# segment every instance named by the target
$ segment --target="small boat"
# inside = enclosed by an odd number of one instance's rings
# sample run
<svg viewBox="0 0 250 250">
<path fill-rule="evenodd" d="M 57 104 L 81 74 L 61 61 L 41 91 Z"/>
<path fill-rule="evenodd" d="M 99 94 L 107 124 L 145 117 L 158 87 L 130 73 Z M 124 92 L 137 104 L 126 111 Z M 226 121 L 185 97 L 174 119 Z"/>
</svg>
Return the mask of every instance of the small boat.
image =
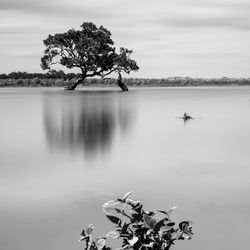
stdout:
<svg viewBox="0 0 250 250">
<path fill-rule="evenodd" d="M 186 120 L 193 119 L 195 119 L 189 115 L 185 112 L 182 118 L 182 119 L 186 121 Z"/>
</svg>

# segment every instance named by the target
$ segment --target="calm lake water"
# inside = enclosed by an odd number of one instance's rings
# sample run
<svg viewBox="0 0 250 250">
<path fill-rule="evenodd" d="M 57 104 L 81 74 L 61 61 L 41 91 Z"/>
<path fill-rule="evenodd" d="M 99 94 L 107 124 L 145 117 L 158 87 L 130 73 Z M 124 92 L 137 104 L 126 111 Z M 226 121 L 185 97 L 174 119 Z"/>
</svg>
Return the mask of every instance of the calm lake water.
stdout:
<svg viewBox="0 0 250 250">
<path fill-rule="evenodd" d="M 83 227 L 93 222 L 96 236 L 106 233 L 113 228 L 105 217 L 101 207 L 104 202 L 121 196 L 128 191 L 133 190 L 132 198 L 141 200 L 147 209 L 167 209 L 178 204 L 178 208 L 173 214 L 172 219 L 178 221 L 189 219 L 194 222 L 193 229 L 195 235 L 192 241 L 179 241 L 170 249 L 181 250 L 224 250 L 249 249 L 250 201 L 250 87 L 197 87 L 193 88 L 133 88 L 125 94 L 115 89 L 80 89 L 74 92 L 61 92 L 56 89 L 36 88 L 10 89 L 0 88 L 0 250 L 76 250 L 84 248 L 78 241 L 79 235 Z M 196 118 L 185 123 L 176 117 L 182 116 L 186 111 Z"/>
</svg>

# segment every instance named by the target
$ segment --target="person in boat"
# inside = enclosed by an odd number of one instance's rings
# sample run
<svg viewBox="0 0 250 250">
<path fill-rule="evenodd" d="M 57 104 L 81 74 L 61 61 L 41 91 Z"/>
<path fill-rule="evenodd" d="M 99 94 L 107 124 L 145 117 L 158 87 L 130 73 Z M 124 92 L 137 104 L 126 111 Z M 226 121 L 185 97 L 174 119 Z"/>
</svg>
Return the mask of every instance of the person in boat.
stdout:
<svg viewBox="0 0 250 250">
<path fill-rule="evenodd" d="M 192 117 L 185 112 L 183 116 L 184 121 L 185 120 L 192 119 Z"/>
</svg>

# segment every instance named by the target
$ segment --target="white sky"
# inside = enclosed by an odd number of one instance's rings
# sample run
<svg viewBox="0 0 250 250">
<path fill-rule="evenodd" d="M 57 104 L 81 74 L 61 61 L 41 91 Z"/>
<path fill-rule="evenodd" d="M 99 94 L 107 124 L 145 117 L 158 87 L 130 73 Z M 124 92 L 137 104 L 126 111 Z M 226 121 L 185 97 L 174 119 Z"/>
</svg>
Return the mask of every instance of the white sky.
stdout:
<svg viewBox="0 0 250 250">
<path fill-rule="evenodd" d="M 250 0 L 41 0 L 0 0 L 0 73 L 8 73 L 15 71 L 42 72 L 40 65 L 40 59 L 43 53 L 44 47 L 42 42 L 48 35 L 66 31 L 71 28 L 78 29 L 81 24 L 86 21 L 94 22 L 97 26 L 102 25 L 111 31 L 114 42 L 117 47 L 121 46 L 133 49 L 133 57 L 138 63 L 140 70 L 130 75 L 134 77 L 151 77 L 160 78 L 172 76 L 209 77 L 250 77 Z"/>
</svg>

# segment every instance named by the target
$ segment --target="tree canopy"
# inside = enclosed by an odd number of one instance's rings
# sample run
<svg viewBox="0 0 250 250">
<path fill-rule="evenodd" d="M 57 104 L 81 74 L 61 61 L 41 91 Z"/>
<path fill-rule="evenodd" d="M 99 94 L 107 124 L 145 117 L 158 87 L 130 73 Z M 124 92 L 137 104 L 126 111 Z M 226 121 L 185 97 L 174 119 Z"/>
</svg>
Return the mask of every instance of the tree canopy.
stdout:
<svg viewBox="0 0 250 250">
<path fill-rule="evenodd" d="M 70 69 L 73 68 L 79 68 L 81 73 L 81 78 L 75 85 L 70 87 L 69 89 L 73 89 L 82 81 L 87 77 L 99 76 L 103 78 L 115 71 L 119 72 L 124 72 L 128 74 L 132 71 L 137 71 L 139 68 L 136 62 L 129 57 L 133 51 L 125 48 L 120 48 L 118 53 L 111 38 L 111 32 L 102 26 L 98 27 L 94 24 L 90 22 L 84 22 L 81 26 L 80 30 L 71 29 L 64 33 L 59 33 L 54 35 L 50 35 L 43 41 L 46 48 L 44 52 L 44 55 L 41 59 L 41 66 L 43 70 L 50 70 L 54 64 L 60 64 Z"/>
</svg>

